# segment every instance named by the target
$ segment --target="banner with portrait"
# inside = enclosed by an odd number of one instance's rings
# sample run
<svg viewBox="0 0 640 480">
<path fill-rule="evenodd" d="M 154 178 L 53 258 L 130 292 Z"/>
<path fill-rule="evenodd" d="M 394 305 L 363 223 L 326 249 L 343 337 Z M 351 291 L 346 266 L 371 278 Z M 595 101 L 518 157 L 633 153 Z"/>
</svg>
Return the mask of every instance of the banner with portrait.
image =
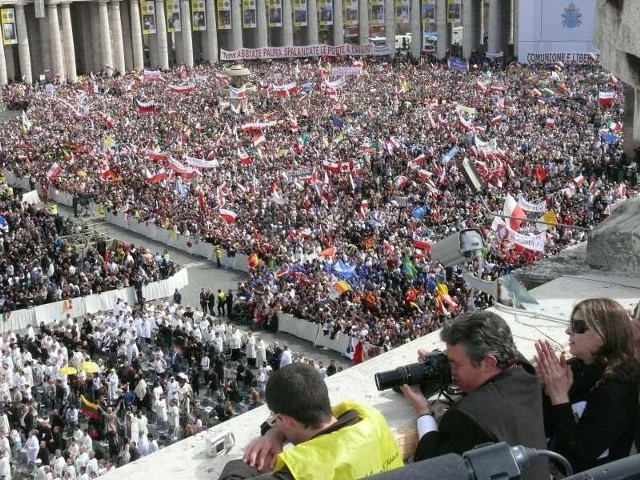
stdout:
<svg viewBox="0 0 640 480">
<path fill-rule="evenodd" d="M 231 13 L 231 0 L 217 0 L 217 26 L 218 30 L 229 30 L 232 28 Z"/>
<path fill-rule="evenodd" d="M 242 22 L 243 28 L 257 28 L 256 0 L 242 0 Z"/>
<path fill-rule="evenodd" d="M 206 16 L 206 8 L 204 0 L 192 0 L 191 3 L 192 27 L 192 31 L 206 31 L 207 27 Z"/>
<path fill-rule="evenodd" d="M 396 20 L 397 25 L 409 25 L 410 21 L 410 0 L 395 0 Z"/>
<path fill-rule="evenodd" d="M 156 34 L 156 21 L 155 2 L 152 0 L 140 0 L 140 7 L 142 19 L 142 31 L 143 35 Z"/>
<path fill-rule="evenodd" d="M 447 22 L 461 21 L 462 0 L 448 0 L 447 5 Z"/>
<path fill-rule="evenodd" d="M 293 17 L 294 15 L 293 23 L 295 27 L 303 27 L 308 25 L 308 4 L 307 0 L 293 0 Z"/>
<path fill-rule="evenodd" d="M 385 17 L 385 0 L 370 0 L 370 16 L 369 20 L 370 26 L 380 26 L 384 25 Z"/>
<path fill-rule="evenodd" d="M 359 0 L 343 0 L 344 11 L 343 16 L 346 27 L 353 27 L 358 26 L 359 22 Z"/>
<path fill-rule="evenodd" d="M 436 22 L 435 5 L 435 0 L 423 0 L 422 5 L 422 23 L 425 31 L 429 31 L 433 30 Z"/>
<path fill-rule="evenodd" d="M 165 6 L 167 25 L 167 32 L 172 33 L 181 31 L 181 21 L 180 0 L 165 0 Z"/>
<path fill-rule="evenodd" d="M 281 0 L 267 0 L 268 10 L 267 8 L 268 26 L 271 27 L 282 27 L 283 23 L 283 17 L 282 4 Z"/>
<path fill-rule="evenodd" d="M 319 25 L 324 26 L 329 26 L 333 25 L 333 0 L 317 0 L 318 4 L 319 12 Z"/>
<path fill-rule="evenodd" d="M 6 7 L 1 9 L 0 10 L 0 14 L 2 29 L 2 45 L 8 45 L 17 44 L 17 35 L 15 19 L 15 9 L 12 7 Z"/>
</svg>

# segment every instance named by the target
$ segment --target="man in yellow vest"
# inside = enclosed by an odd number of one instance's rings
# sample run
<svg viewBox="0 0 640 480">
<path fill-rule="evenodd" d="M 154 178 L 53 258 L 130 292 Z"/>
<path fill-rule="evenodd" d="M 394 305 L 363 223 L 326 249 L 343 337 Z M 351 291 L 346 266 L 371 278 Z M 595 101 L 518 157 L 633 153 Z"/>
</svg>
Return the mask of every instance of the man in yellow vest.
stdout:
<svg viewBox="0 0 640 480">
<path fill-rule="evenodd" d="M 269 429 L 245 451 L 243 460 L 235 460 L 228 463 L 220 476 L 220 480 L 252 479 L 257 477 L 261 480 L 355 480 L 403 466 L 402 456 L 395 438 L 383 416 L 374 408 L 354 402 L 346 401 L 331 407 L 326 384 L 314 366 L 304 363 L 293 363 L 274 372 L 267 383 L 265 395 L 271 414 L 264 426 Z M 284 442 L 288 442 L 293 445 L 283 450 Z"/>
</svg>

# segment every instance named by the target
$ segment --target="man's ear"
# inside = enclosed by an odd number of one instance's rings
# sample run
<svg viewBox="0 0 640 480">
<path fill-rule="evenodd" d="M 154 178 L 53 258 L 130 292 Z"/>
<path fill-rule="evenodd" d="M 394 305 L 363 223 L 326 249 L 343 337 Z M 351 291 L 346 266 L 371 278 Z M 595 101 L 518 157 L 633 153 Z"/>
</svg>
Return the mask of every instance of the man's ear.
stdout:
<svg viewBox="0 0 640 480">
<path fill-rule="evenodd" d="M 497 362 L 498 364 L 497 358 L 493 355 L 487 355 L 484 360 L 483 359 L 485 369 L 492 370 L 496 368 L 497 368 Z"/>
</svg>

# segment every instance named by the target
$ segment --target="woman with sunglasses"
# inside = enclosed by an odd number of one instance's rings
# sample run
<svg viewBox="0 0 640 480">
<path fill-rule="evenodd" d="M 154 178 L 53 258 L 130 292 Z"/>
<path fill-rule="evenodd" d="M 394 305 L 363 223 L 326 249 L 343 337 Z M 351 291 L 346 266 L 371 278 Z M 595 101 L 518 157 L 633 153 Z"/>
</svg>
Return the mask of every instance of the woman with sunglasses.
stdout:
<svg viewBox="0 0 640 480">
<path fill-rule="evenodd" d="M 628 314 L 620 304 L 608 298 L 585 299 L 574 307 L 568 329 L 570 360 L 565 359 L 564 352 L 558 359 L 549 340 L 539 340 L 536 344 L 536 356 L 537 370 L 543 385 L 545 396 L 545 427 L 549 440 L 549 448 L 559 453 L 568 459 L 576 472 L 581 471 L 628 456 L 636 429 L 636 423 L 640 410 L 638 402 L 638 382 L 640 378 L 640 365 L 634 347 L 633 327 Z"/>
</svg>

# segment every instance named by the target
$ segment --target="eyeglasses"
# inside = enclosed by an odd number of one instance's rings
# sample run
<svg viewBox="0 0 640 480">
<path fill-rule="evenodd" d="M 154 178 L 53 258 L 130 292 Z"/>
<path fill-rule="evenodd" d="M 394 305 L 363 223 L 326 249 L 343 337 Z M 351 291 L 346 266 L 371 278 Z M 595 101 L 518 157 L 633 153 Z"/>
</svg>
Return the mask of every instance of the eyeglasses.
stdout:
<svg viewBox="0 0 640 480">
<path fill-rule="evenodd" d="M 266 422 L 269 427 L 273 427 L 277 421 L 280 417 L 280 414 L 278 414 L 271 412 L 269 417 L 266 420 Z"/>
<path fill-rule="evenodd" d="M 573 319 L 573 317 L 570 321 L 570 327 L 571 331 L 575 334 L 583 334 L 589 330 L 590 330 L 589 326 L 588 326 L 586 321 L 583 319 Z"/>
</svg>

